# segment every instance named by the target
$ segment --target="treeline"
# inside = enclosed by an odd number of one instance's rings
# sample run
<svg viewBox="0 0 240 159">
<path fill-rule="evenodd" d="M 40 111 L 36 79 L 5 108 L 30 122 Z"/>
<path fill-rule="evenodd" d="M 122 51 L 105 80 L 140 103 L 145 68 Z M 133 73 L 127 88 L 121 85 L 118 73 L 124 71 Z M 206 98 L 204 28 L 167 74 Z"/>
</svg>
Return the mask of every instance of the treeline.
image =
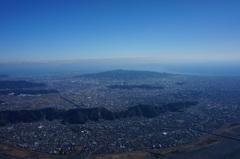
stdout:
<svg viewBox="0 0 240 159">
<path fill-rule="evenodd" d="M 10 111 L 11 110 L 4 111 L 0 111 L 0 126 L 4 126 L 10 123 L 17 123 L 22 122 L 27 123 L 40 121 L 44 119 L 51 121 L 57 119 L 61 120 L 63 124 L 69 123 L 70 124 L 83 124 L 90 120 L 95 121 L 99 121 L 100 119 L 107 120 L 113 120 L 122 118 L 126 118 L 138 116 L 142 116 L 148 118 L 156 117 L 162 113 L 169 111 L 172 112 L 180 111 L 183 109 L 197 104 L 197 102 L 186 102 L 179 102 L 167 104 L 160 106 L 139 105 L 132 107 L 128 108 L 128 110 L 119 112 L 112 112 L 104 108 L 77 109 L 66 110 L 50 108 L 35 110 L 28 110 Z"/>
</svg>

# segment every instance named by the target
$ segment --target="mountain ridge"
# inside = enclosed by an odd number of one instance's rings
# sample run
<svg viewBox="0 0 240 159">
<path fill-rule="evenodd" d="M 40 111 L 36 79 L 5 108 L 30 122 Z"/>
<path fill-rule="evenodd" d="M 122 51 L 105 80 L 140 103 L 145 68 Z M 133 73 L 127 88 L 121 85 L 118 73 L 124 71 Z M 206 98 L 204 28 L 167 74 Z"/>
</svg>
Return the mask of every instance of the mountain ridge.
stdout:
<svg viewBox="0 0 240 159">
<path fill-rule="evenodd" d="M 107 120 L 113 120 L 117 119 L 133 117 L 138 116 L 142 116 L 147 118 L 151 118 L 159 116 L 159 115 L 168 111 L 171 112 L 177 112 L 189 107 L 197 104 L 197 102 L 189 101 L 184 102 L 179 102 L 164 104 L 160 106 L 156 106 L 144 105 L 141 104 L 131 107 L 124 111 L 117 112 L 113 112 L 103 107 L 99 108 L 89 108 L 75 109 L 65 110 L 61 109 L 49 108 L 33 110 L 26 110 L 12 111 L 8 110 L 4 111 L 0 111 L 0 126 L 4 126 L 11 123 L 18 123 L 22 122 L 24 123 L 35 122 L 40 121 L 45 119 L 50 121 L 55 120 L 61 120 L 63 124 L 83 124 L 89 121 L 99 121 L 100 119 Z"/>
</svg>

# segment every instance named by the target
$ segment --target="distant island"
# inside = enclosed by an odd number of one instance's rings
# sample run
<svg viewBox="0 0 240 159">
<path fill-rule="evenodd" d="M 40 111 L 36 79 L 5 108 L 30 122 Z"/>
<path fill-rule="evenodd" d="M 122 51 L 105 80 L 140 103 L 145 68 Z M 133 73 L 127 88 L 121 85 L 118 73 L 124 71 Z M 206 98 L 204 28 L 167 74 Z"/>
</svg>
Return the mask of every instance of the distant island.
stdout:
<svg viewBox="0 0 240 159">
<path fill-rule="evenodd" d="M 144 71 L 128 70 L 124 70 L 120 69 L 118 70 L 108 71 L 99 73 L 95 73 L 85 74 L 77 77 L 94 78 L 101 78 L 118 79 L 137 79 L 154 78 L 159 78 L 173 76 L 173 74 L 166 73 L 162 73 L 150 71 Z"/>
</svg>

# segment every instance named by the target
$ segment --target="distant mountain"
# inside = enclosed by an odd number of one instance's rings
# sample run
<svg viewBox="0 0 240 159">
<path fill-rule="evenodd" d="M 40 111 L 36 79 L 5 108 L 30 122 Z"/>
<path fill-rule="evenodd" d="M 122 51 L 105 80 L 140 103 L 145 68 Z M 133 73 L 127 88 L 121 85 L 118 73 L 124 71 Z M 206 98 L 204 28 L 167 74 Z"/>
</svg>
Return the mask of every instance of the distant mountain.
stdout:
<svg viewBox="0 0 240 159">
<path fill-rule="evenodd" d="M 117 70 L 109 71 L 97 73 L 85 74 L 77 77 L 95 78 L 103 78 L 120 79 L 135 79 L 152 78 L 159 78 L 172 76 L 172 74 L 166 73 L 162 73 L 149 71 L 145 71 L 127 70 L 122 70 L 121 69 Z"/>
</svg>

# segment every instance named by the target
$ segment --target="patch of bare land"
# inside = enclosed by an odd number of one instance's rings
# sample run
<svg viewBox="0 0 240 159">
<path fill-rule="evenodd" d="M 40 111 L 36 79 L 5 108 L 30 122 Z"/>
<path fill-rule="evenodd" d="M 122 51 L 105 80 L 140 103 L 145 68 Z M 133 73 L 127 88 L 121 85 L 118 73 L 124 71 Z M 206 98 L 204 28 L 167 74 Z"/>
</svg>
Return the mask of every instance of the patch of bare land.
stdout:
<svg viewBox="0 0 240 159">
<path fill-rule="evenodd" d="M 43 159 L 63 159 L 74 158 L 74 154 L 62 156 L 58 155 L 50 155 L 37 152 L 29 151 L 28 150 L 17 147 L 12 143 L 3 143 L 5 144 L 0 143 L 0 154 L 1 154 L 12 157 L 21 158 L 26 158 Z M 76 146 L 76 150 L 81 151 L 83 147 L 79 146 Z"/>
</svg>

